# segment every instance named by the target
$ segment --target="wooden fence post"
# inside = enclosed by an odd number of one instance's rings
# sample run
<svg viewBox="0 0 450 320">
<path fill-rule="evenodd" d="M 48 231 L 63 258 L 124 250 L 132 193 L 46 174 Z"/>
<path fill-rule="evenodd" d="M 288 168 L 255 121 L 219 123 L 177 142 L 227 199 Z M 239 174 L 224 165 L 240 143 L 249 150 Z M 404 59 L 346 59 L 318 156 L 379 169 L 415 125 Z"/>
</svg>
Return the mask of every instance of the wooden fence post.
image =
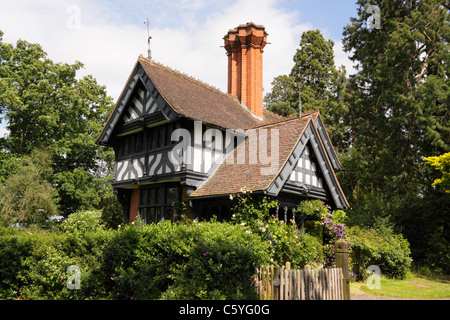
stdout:
<svg viewBox="0 0 450 320">
<path fill-rule="evenodd" d="M 350 281 L 348 261 L 348 245 L 344 239 L 338 239 L 335 244 L 336 254 L 336 267 L 342 269 L 343 279 L 343 288 L 344 300 L 350 300 Z"/>
</svg>

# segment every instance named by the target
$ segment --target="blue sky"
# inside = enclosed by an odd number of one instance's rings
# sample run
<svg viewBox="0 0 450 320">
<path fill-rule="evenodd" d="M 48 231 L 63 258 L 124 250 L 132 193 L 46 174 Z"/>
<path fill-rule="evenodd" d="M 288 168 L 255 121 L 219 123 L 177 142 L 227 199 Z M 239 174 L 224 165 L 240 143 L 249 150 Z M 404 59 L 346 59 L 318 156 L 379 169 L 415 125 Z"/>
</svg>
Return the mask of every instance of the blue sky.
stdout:
<svg viewBox="0 0 450 320">
<path fill-rule="evenodd" d="M 100 0 L 96 2 L 102 6 L 107 7 L 113 12 L 117 14 L 117 23 L 124 24 L 136 24 L 139 26 L 147 17 L 151 19 L 153 26 L 166 27 L 170 25 L 181 27 L 185 26 L 189 24 L 189 19 L 203 19 L 208 16 L 221 11 L 228 6 L 230 2 L 224 1 L 154 1 L 134 1 L 118 0 L 112 1 Z M 277 7 L 285 9 L 289 11 L 297 11 L 299 21 L 310 21 L 316 28 L 328 30 L 330 37 L 334 39 L 341 39 L 343 28 L 349 21 L 349 17 L 356 14 L 356 5 L 354 0 L 320 0 L 316 1 L 306 0 L 286 0 L 282 1 L 277 1 Z"/>
<path fill-rule="evenodd" d="M 0 0 L 0 29 L 5 33 L 3 41 L 15 43 L 19 38 L 42 45 L 49 58 L 57 62 L 73 63 L 77 60 L 86 64 L 83 74 L 92 74 L 100 84 L 106 85 L 109 95 L 117 99 L 139 54 L 147 53 L 147 29 L 144 23 L 149 17 L 152 37 L 152 59 L 226 91 L 227 61 L 223 46 L 223 37 L 229 29 L 250 21 L 266 26 L 269 44 L 264 50 L 264 90 L 269 92 L 274 77 L 289 72 L 292 67 L 292 58 L 298 46 L 302 32 L 311 29 L 320 29 L 325 37 L 335 42 L 335 60 L 337 65 L 345 65 L 348 71 L 352 73 L 352 66 L 341 44 L 343 29 L 357 13 L 356 0 L 319 0 L 315 1 L 297 0 L 181 0 L 169 1 L 153 0 L 115 1 L 99 0 Z M 4 129 L 0 129 L 0 135 L 4 133 Z"/>
</svg>

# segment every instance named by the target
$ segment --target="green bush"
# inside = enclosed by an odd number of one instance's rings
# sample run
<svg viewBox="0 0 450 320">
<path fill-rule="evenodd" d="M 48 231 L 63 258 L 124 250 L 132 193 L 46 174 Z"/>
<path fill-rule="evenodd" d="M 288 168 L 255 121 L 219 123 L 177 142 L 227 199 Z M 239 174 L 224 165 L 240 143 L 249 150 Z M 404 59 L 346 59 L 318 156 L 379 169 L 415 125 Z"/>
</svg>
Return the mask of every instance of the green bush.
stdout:
<svg viewBox="0 0 450 320">
<path fill-rule="evenodd" d="M 255 267 L 266 264 L 283 264 L 289 260 L 294 268 L 322 261 L 322 246 L 317 238 L 300 232 L 292 223 L 287 224 L 268 215 L 268 208 L 274 204 L 258 202 L 248 212 L 246 221 L 234 219 L 231 223 L 213 221 L 205 223 L 175 224 L 169 221 L 161 223 L 141 226 L 127 225 L 116 230 L 105 230 L 99 211 L 77 212 L 62 223 L 59 230 L 41 230 L 0 228 L 0 299 L 124 299 L 257 299 L 253 286 Z M 79 268 L 80 289 L 67 288 L 68 279 L 76 275 L 67 271 L 72 266 Z M 265 219 L 260 219 L 262 213 L 266 214 Z"/>
<path fill-rule="evenodd" d="M 0 228 L 0 299 L 8 299 L 17 298 L 20 294 L 21 288 L 27 284 L 27 281 L 18 273 L 26 268 L 24 261 L 26 258 L 32 255 L 33 247 L 34 246 L 33 241 L 29 235 L 24 233 L 21 237 L 16 236 L 11 228 Z"/>
<path fill-rule="evenodd" d="M 199 299 L 257 299 L 256 293 L 253 287 L 254 273 L 257 266 L 268 262 L 268 245 L 260 239 L 257 235 L 247 232 L 244 228 L 226 223 L 210 222 L 212 223 L 198 223 L 193 226 L 191 240 L 193 240 L 188 259 L 185 263 L 176 266 L 174 283 L 164 294 L 164 298 Z"/>
<path fill-rule="evenodd" d="M 108 236 L 106 231 L 94 233 L 90 232 L 75 236 L 71 234 L 65 234 L 40 230 L 18 230 L 11 228 L 0 229 L 0 299 L 85 299 L 105 296 L 104 290 L 99 285 L 95 274 L 101 263 L 101 250 Z M 67 274 L 67 270 L 70 265 L 75 265 L 79 267 L 81 275 L 81 290 L 68 290 L 67 285 L 67 280 L 72 274 Z"/>
<path fill-rule="evenodd" d="M 61 224 L 61 228 L 65 233 L 74 234 L 81 234 L 87 232 L 95 232 L 99 231 L 104 230 L 104 224 L 102 218 L 102 211 L 96 210 L 98 211 L 81 211 L 73 213 L 65 220 Z"/>
<path fill-rule="evenodd" d="M 212 222 L 187 225 L 165 222 L 157 224 L 147 225 L 139 228 L 128 226 L 118 231 L 105 248 L 104 253 L 103 273 L 106 287 L 111 293 L 111 298 L 120 299 L 229 299 L 256 298 L 252 283 L 255 267 L 267 261 L 268 249 L 258 236 L 246 232 L 243 228 L 225 223 Z"/>
<path fill-rule="evenodd" d="M 265 197 L 256 197 L 251 195 L 251 192 L 244 190 L 243 194 L 238 194 L 234 196 L 235 204 L 231 221 L 233 223 L 241 226 L 247 230 L 247 232 L 258 234 L 264 242 L 269 243 L 270 264 L 277 265 L 283 265 L 287 262 L 290 262 L 293 268 L 303 268 L 306 264 L 313 265 L 321 265 L 323 261 L 323 247 L 321 241 L 315 236 L 304 234 L 292 222 L 286 223 L 269 214 L 270 209 L 277 207 L 277 201 L 270 201 Z M 317 201 L 310 204 L 306 202 L 302 204 L 303 208 L 312 214 L 317 209 L 319 213 L 324 207 L 322 201 Z"/>
<path fill-rule="evenodd" d="M 386 276 L 392 278 L 397 278 L 401 279 L 405 278 L 406 274 L 410 269 L 412 260 L 409 244 L 405 238 L 400 234 L 395 234 L 389 227 L 381 226 L 377 229 L 368 229 L 355 226 L 348 229 L 348 233 L 351 243 L 349 253 L 352 264 L 352 268 L 358 279 L 364 279 L 367 277 L 366 270 L 369 265 L 376 265 L 381 269 L 381 273 Z"/>
</svg>

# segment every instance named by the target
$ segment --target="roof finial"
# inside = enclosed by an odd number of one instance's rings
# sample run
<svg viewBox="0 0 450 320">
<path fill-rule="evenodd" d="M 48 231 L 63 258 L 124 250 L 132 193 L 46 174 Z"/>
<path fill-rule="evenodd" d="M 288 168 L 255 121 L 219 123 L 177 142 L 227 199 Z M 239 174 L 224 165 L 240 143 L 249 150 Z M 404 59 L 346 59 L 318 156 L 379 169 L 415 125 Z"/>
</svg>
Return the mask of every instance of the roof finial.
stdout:
<svg viewBox="0 0 450 320">
<path fill-rule="evenodd" d="M 153 38 L 150 35 L 149 29 L 150 23 L 149 25 L 149 20 L 148 17 L 146 22 L 143 22 L 147 25 L 148 39 L 148 59 L 151 64 L 151 57 L 150 40 Z"/>
</svg>

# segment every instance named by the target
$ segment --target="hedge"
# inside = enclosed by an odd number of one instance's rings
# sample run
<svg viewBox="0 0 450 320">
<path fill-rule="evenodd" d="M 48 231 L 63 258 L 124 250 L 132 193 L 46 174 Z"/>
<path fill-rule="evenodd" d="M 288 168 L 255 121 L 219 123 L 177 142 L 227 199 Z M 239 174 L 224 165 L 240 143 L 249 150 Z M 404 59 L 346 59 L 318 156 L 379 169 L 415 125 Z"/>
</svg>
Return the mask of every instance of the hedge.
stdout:
<svg viewBox="0 0 450 320">
<path fill-rule="evenodd" d="M 187 225 L 165 222 L 157 224 L 139 227 L 128 225 L 117 230 L 104 230 L 100 228 L 94 232 L 90 230 L 67 232 L 24 231 L 7 229 L 0 230 L 0 299 L 252 299 L 256 298 L 252 285 L 255 267 L 269 261 L 268 244 L 262 241 L 258 235 L 249 233 L 240 226 L 215 222 Z M 66 274 L 69 266 L 76 266 L 79 270 L 80 289 L 68 289 L 67 284 L 68 278 L 73 284 L 74 274 Z"/>
</svg>

